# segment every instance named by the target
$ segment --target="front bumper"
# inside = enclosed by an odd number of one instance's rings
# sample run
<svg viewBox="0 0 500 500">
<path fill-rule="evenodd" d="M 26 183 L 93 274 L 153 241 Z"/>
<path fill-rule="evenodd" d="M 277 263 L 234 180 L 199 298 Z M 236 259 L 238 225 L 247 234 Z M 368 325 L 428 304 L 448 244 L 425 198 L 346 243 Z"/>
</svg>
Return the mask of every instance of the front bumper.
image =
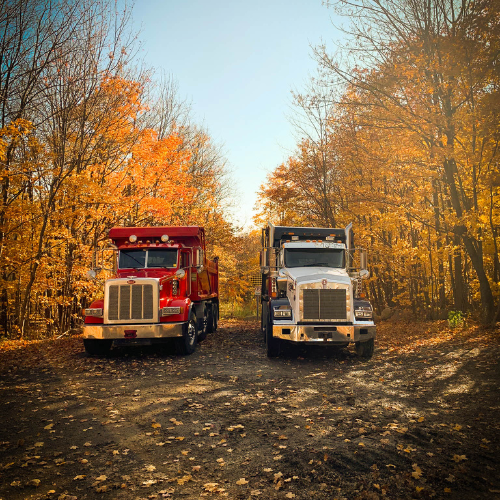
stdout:
<svg viewBox="0 0 500 500">
<path fill-rule="evenodd" d="M 122 339 L 156 339 L 182 337 L 183 333 L 183 325 L 186 323 L 179 323 L 135 324 L 129 325 L 114 325 L 92 324 L 84 325 L 83 332 L 83 338 L 88 339 L 111 339 L 115 340 Z M 131 336 L 130 332 L 134 332 Z"/>
<path fill-rule="evenodd" d="M 345 325 L 326 325 L 322 324 L 310 325 L 282 324 L 273 324 L 273 337 L 293 342 L 304 343 L 329 343 L 333 345 L 344 345 L 350 343 L 363 342 L 376 337 L 376 326 L 371 322 L 367 324 Z"/>
</svg>

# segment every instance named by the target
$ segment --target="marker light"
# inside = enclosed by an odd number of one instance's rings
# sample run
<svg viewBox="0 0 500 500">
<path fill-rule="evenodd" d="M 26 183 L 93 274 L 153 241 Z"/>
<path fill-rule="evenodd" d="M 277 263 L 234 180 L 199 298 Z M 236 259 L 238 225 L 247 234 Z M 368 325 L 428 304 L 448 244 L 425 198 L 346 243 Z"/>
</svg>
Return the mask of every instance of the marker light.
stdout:
<svg viewBox="0 0 500 500">
<path fill-rule="evenodd" d="M 137 240 L 137 236 L 135 235 L 131 235 L 129 236 L 129 240 L 131 243 L 135 243 Z"/>
<path fill-rule="evenodd" d="M 169 240 L 169 236 L 165 234 L 161 236 L 161 241 L 165 243 L 166 242 Z"/>
</svg>

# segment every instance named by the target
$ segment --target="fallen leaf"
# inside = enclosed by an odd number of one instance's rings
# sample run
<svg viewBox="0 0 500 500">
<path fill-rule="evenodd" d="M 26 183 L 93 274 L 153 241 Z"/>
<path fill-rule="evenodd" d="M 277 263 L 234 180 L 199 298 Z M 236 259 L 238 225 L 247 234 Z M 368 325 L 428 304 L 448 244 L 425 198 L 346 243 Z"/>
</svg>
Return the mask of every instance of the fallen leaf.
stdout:
<svg viewBox="0 0 500 500">
<path fill-rule="evenodd" d="M 179 478 L 178 477 L 177 482 L 179 485 L 183 485 L 187 482 L 191 480 L 192 480 L 192 476 L 189 474 L 190 475 L 185 475 L 181 478 Z"/>
<path fill-rule="evenodd" d="M 416 479 L 419 479 L 422 475 L 422 471 L 417 464 L 413 464 L 413 466 L 412 466 L 414 470 L 412 473 L 412 477 Z"/>
<path fill-rule="evenodd" d="M 244 478 L 240 478 L 237 482 L 236 480 L 236 484 L 241 485 L 249 484 L 248 483 L 248 481 Z"/>
</svg>

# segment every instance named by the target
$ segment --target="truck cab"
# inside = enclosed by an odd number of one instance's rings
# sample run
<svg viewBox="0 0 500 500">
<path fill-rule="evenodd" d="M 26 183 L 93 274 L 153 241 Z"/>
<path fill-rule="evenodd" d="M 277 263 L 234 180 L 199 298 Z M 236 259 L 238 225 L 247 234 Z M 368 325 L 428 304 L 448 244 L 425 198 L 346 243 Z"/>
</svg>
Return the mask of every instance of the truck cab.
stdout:
<svg viewBox="0 0 500 500">
<path fill-rule="evenodd" d="M 366 252 L 361 249 L 354 249 L 352 243 L 353 237 L 351 225 L 344 229 L 284 227 L 269 225 L 262 233 L 261 267 L 262 271 L 262 321 L 261 326 L 266 342 L 268 357 L 277 356 L 282 342 L 347 346 L 353 342 L 359 355 L 368 359 L 373 353 L 376 328 L 373 322 L 371 305 L 362 292 L 362 280 L 369 276 L 366 267 Z"/>
</svg>

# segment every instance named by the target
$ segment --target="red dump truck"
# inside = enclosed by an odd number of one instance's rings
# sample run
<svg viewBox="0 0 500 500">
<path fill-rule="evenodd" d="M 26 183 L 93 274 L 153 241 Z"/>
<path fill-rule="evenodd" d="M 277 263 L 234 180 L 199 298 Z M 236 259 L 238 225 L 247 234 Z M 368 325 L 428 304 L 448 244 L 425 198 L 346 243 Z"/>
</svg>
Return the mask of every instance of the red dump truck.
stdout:
<svg viewBox="0 0 500 500">
<path fill-rule="evenodd" d="M 168 339 L 174 339 L 178 353 L 184 355 L 194 353 L 198 342 L 217 329 L 219 309 L 218 276 L 218 259 L 208 260 L 206 256 L 204 227 L 196 226 L 181 227 L 115 227 L 108 231 L 112 249 L 115 253 L 114 264 L 115 277 L 105 281 L 104 298 L 95 301 L 86 309 L 83 336 L 84 347 L 88 354 L 106 354 L 113 345 L 146 345 L 163 342 Z"/>
</svg>

